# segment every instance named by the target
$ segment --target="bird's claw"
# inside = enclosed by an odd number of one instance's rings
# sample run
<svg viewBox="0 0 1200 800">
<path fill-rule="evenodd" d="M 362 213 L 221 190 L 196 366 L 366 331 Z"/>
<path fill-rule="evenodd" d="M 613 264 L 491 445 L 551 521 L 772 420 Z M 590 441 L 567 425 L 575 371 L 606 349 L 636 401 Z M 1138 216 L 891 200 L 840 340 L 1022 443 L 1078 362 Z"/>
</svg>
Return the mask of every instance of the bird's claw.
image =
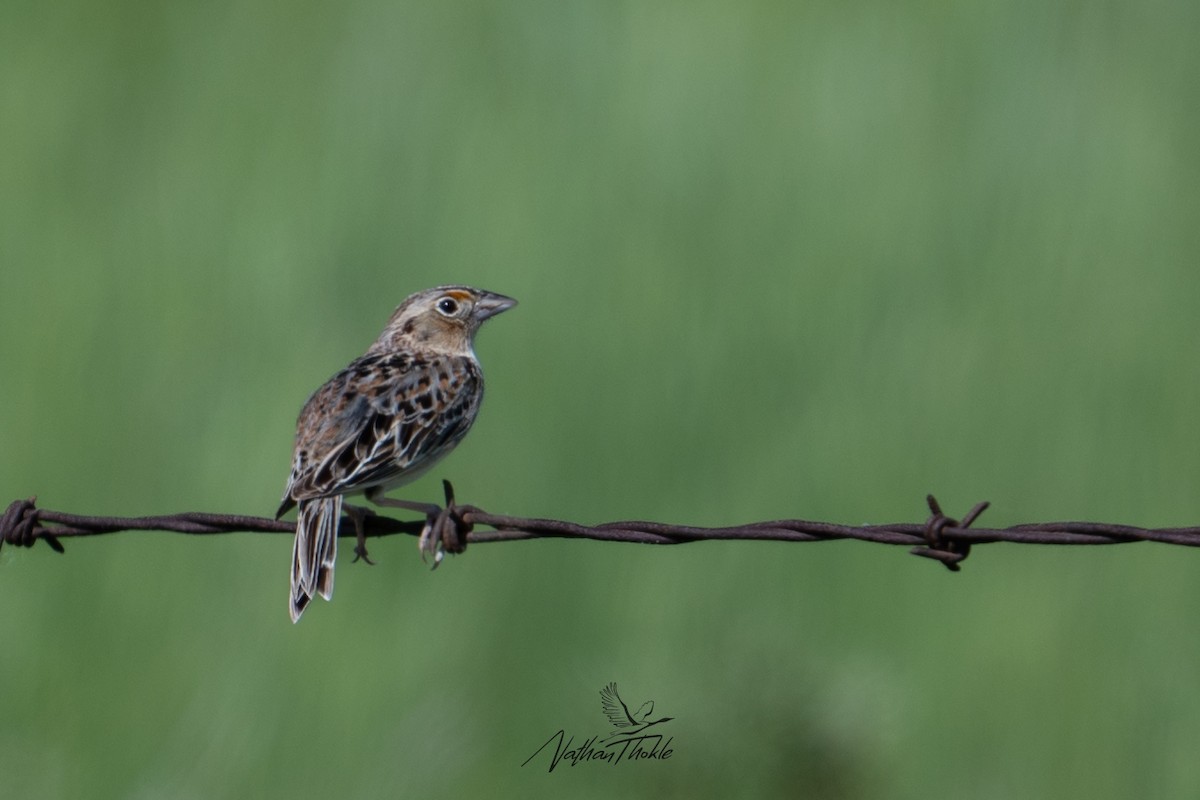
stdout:
<svg viewBox="0 0 1200 800">
<path fill-rule="evenodd" d="M 428 563 L 427 559 L 431 557 L 432 561 L 431 569 L 436 569 L 444 559 L 446 552 L 462 552 L 465 548 L 457 546 L 457 541 L 454 535 L 456 528 L 450 509 L 442 509 L 435 515 L 431 515 L 427 519 L 418 542 L 423 563 Z"/>
<path fill-rule="evenodd" d="M 452 486 L 445 480 L 446 505 L 428 513 L 418 543 L 423 563 L 427 563 L 427 556 L 433 557 L 432 569 L 436 569 L 447 552 L 458 554 L 466 551 L 466 537 L 471 528 L 470 523 L 464 519 L 462 509 L 456 504 Z"/>
<path fill-rule="evenodd" d="M 423 563 L 428 563 L 427 557 L 432 556 L 433 562 L 431 569 L 435 569 L 440 563 L 444 556 L 443 545 L 440 536 L 436 536 L 434 532 L 438 525 L 438 521 L 441 517 L 441 509 L 438 514 L 427 517 L 418 541 L 418 545 L 421 557 Z"/>
<path fill-rule="evenodd" d="M 366 543 L 366 536 L 364 521 L 368 516 L 376 516 L 375 512 L 368 508 L 346 505 L 345 510 L 354 523 L 356 534 L 356 542 L 354 550 L 355 555 L 352 563 L 357 563 L 360 559 L 373 566 L 375 562 L 369 558 Z"/>
</svg>

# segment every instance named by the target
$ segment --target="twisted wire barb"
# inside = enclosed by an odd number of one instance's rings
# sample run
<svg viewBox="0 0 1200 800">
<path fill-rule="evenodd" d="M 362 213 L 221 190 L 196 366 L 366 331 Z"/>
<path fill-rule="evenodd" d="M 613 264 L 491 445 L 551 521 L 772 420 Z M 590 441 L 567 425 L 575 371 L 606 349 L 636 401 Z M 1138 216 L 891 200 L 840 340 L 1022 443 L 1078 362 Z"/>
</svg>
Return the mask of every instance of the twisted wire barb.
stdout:
<svg viewBox="0 0 1200 800">
<path fill-rule="evenodd" d="M 589 526 L 567 521 L 492 514 L 471 505 L 457 505 L 450 482 L 445 482 L 446 506 L 427 520 L 399 520 L 372 514 L 364 519 L 364 532 L 369 538 L 397 534 L 419 535 L 425 526 L 431 524 L 450 552 L 461 552 L 467 544 L 543 538 L 558 538 L 653 544 L 674 544 L 718 540 L 740 540 L 806 542 L 846 539 L 911 547 L 912 554 L 937 560 L 954 572 L 969 554 L 972 546 L 997 542 L 1050 545 L 1105 545 L 1144 541 L 1195 547 L 1200 546 L 1200 528 L 1149 528 L 1105 523 L 1079 522 L 1026 523 L 1001 529 L 971 528 L 988 503 L 977 504 L 961 521 L 946 516 L 931 494 L 926 499 L 931 514 L 925 522 L 856 526 L 792 519 L 711 528 L 642 521 L 618 521 Z M 236 532 L 293 533 L 294 522 L 251 516 L 191 512 L 160 516 L 136 517 L 102 517 L 78 515 L 38 508 L 33 499 L 13 501 L 0 519 L 0 544 L 30 547 L 41 539 L 58 552 L 64 552 L 61 539 L 136 530 L 155 530 L 192 534 L 219 534 Z M 342 518 L 339 536 L 356 536 L 356 530 L 348 517 Z"/>
</svg>

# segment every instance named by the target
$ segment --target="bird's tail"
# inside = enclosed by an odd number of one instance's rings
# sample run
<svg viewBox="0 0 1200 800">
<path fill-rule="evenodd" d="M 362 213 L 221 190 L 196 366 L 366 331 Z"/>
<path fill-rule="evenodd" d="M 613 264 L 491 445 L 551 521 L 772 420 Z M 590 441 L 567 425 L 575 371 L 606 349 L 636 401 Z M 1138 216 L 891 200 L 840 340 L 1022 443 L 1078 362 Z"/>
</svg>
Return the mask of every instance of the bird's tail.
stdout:
<svg viewBox="0 0 1200 800">
<path fill-rule="evenodd" d="M 342 496 L 336 495 L 331 497 L 302 500 L 299 503 L 294 543 L 291 582 L 290 615 L 293 622 L 298 620 L 315 593 L 319 593 L 327 601 L 332 595 L 337 536 L 342 506 Z"/>
</svg>

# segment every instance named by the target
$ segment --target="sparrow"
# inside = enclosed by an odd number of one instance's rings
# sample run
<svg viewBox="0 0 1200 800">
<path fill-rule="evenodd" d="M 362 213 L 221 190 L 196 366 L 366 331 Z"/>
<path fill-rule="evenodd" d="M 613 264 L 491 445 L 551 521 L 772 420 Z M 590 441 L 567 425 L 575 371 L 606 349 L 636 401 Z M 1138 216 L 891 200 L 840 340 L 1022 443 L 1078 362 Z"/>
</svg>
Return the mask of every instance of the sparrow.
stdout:
<svg viewBox="0 0 1200 800">
<path fill-rule="evenodd" d="M 331 599 L 339 524 L 345 495 L 361 493 L 373 504 L 436 513 L 437 506 L 383 497 L 388 490 L 409 483 L 424 474 L 460 442 L 476 418 L 483 395 L 483 375 L 473 349 L 474 336 L 484 321 L 516 305 L 513 298 L 461 285 L 445 285 L 412 294 L 397 307 L 380 335 L 364 354 L 337 373 L 309 397 L 298 417 L 291 471 L 276 518 L 297 507 L 289 608 L 292 621 L 297 622 L 314 594 Z M 369 510 L 345 504 L 345 510 L 357 529 L 356 557 L 367 558 L 362 523 Z M 431 552 L 440 561 L 440 541 L 434 541 L 428 522 L 418 543 L 423 555 Z"/>
</svg>

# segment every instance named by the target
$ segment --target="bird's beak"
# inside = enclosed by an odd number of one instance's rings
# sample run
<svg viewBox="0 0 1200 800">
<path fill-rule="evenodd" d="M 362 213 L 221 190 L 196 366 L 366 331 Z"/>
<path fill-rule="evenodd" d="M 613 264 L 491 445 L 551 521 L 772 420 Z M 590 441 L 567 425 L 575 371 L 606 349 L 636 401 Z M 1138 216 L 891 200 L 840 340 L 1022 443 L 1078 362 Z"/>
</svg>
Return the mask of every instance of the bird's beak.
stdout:
<svg viewBox="0 0 1200 800">
<path fill-rule="evenodd" d="M 518 304 L 516 300 L 506 296 L 485 291 L 476 302 L 473 315 L 477 321 L 482 322 Z"/>
</svg>

